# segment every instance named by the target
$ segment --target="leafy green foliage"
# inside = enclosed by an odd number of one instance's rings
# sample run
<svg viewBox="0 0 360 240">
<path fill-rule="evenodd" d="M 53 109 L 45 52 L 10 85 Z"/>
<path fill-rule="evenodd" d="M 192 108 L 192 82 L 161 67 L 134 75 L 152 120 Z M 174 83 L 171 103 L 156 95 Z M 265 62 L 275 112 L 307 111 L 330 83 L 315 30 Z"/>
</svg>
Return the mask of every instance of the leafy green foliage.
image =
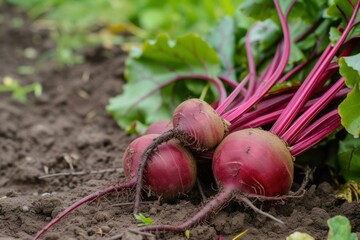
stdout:
<svg viewBox="0 0 360 240">
<path fill-rule="evenodd" d="M 248 0 L 240 5 L 234 16 L 237 28 L 236 34 L 239 43 L 237 47 L 239 49 L 238 53 L 235 57 L 237 61 L 236 63 L 245 69 L 240 69 L 243 71 L 242 78 L 247 72 L 247 60 L 245 50 L 245 33 L 252 28 L 251 38 L 253 55 L 256 62 L 262 61 L 276 50 L 276 45 L 282 36 L 280 29 L 280 22 L 272 1 L 260 0 Z M 323 23 L 324 26 L 318 28 L 300 41 L 294 42 L 301 34 L 313 25 L 320 19 L 324 8 L 328 4 L 326 0 L 317 1 L 299 0 L 293 7 L 290 13 L 287 21 L 292 39 L 291 49 L 289 63 L 290 67 L 294 66 L 298 63 L 304 61 L 306 57 L 312 54 L 317 42 L 327 31 L 327 23 Z M 284 13 L 288 8 L 291 1 L 279 1 Z"/>
<path fill-rule="evenodd" d="M 220 61 L 215 51 L 201 38 L 194 34 L 190 34 L 180 37 L 175 40 L 170 40 L 167 35 L 162 34 L 158 36 L 156 40 L 146 41 L 141 49 L 135 49 L 127 60 L 125 74 L 128 82 L 124 87 L 123 94 L 111 99 L 107 109 L 113 116 L 119 124 L 129 132 L 144 132 L 147 125 L 162 119 L 170 119 L 173 109 L 182 101 L 190 97 L 199 96 L 206 82 L 198 80 L 196 81 L 183 81 L 174 83 L 175 79 L 181 77 L 185 79 L 196 79 L 196 76 L 200 75 L 208 77 L 216 77 L 220 70 Z M 214 96 L 207 100 L 213 101 L 215 98 L 215 93 Z"/>
<path fill-rule="evenodd" d="M 148 217 L 145 217 L 143 214 L 139 213 L 138 214 L 134 214 L 135 219 L 141 222 L 142 223 L 138 224 L 139 228 L 141 226 L 145 226 L 152 225 L 153 223 L 153 222 L 152 218 Z"/>
<path fill-rule="evenodd" d="M 186 81 L 171 83 L 176 79 L 186 76 L 199 74 L 211 77 L 215 79 L 219 76 L 225 76 L 234 81 L 240 81 L 248 72 L 248 60 L 246 52 L 245 40 L 247 32 L 250 31 L 251 50 L 256 64 L 265 63 L 271 59 L 282 36 L 279 20 L 273 3 L 261 0 L 253 1 L 248 0 L 243 2 L 236 10 L 233 17 L 227 16 L 222 18 L 205 37 L 206 42 L 188 38 L 190 42 L 196 42 L 200 44 L 184 47 L 185 41 L 179 45 L 179 39 L 171 41 L 164 35 L 159 35 L 156 40 L 147 40 L 141 49 L 137 48 L 133 50 L 127 61 L 125 73 L 128 81 L 124 86 L 122 94 L 110 100 L 108 109 L 120 126 L 130 133 L 143 132 L 147 125 L 161 119 L 169 119 L 174 108 L 183 100 L 190 97 L 199 97 L 202 92 L 206 92 L 204 81 L 194 80 L 193 76 Z M 313 3 L 306 0 L 301 0 L 295 5 L 290 13 L 288 22 L 292 37 L 291 49 L 288 70 L 307 59 L 305 57 L 311 55 L 318 44 L 318 39 L 322 38 L 328 29 L 328 24 L 321 25 L 316 31 L 309 32 L 308 36 L 296 42 L 296 38 L 313 25 L 321 16 L 326 1 L 320 1 Z M 307 71 L 301 71 L 293 77 L 290 82 L 299 83 L 304 79 Z M 210 102 L 216 100 L 217 95 L 213 85 L 205 98 Z M 289 6 L 289 1 L 280 1 L 282 9 L 286 11 Z M 260 5 L 262 10 L 269 7 L 269 11 L 258 11 Z M 307 12 L 302 11 L 307 8 Z M 259 65 L 260 70 L 263 65 Z M 329 40 L 325 39 L 325 43 Z"/>
<path fill-rule="evenodd" d="M 349 18 L 350 18 L 353 11 L 353 7 L 356 2 L 356 0 L 343 1 L 341 0 L 331 0 L 333 1 L 329 1 L 329 5 L 324 14 L 325 17 L 335 20 L 341 19 L 342 21 L 342 26 L 344 27 Z M 353 28 L 348 37 L 349 38 L 359 35 L 360 31 L 360 26 L 358 25 Z M 355 21 L 359 21 L 360 19 L 360 14 L 358 14 Z M 332 41 L 332 42 L 337 39 L 333 36 Z M 333 35 L 334 33 L 335 33 L 333 29 Z"/>
<path fill-rule="evenodd" d="M 331 42 L 333 46 L 335 45 L 338 40 L 339 40 L 341 36 L 341 32 L 336 28 L 335 27 L 331 27 L 330 29 L 329 36 Z"/>
<path fill-rule="evenodd" d="M 342 124 L 346 129 L 350 133 L 356 138 L 358 138 L 360 133 L 360 111 L 359 113 L 360 105 L 360 54 L 348 57 L 344 57 L 339 60 L 340 70 L 340 74 L 345 77 L 345 82 L 348 87 L 353 89 L 347 96 L 345 100 L 340 104 L 339 108 L 339 112 L 342 119 Z"/>
<path fill-rule="evenodd" d="M 235 34 L 236 32 L 234 19 L 228 16 L 223 17 L 217 25 L 213 28 L 207 36 L 206 40 L 216 51 L 221 61 L 222 70 L 221 74 L 227 76 L 232 79 L 236 79 L 235 70 L 235 65 L 234 61 L 236 41 Z"/>
<path fill-rule="evenodd" d="M 332 218 L 330 218 L 327 222 L 329 227 L 328 240 L 356 240 L 358 239 L 356 235 L 356 233 L 351 233 L 351 226 L 349 221 L 346 217 L 339 215 Z"/>
<path fill-rule="evenodd" d="M 351 134 L 347 135 L 345 139 L 339 142 L 338 158 L 338 162 L 340 170 L 340 174 L 347 180 L 352 180 L 359 181 L 360 183 L 360 139 L 358 138 L 354 138 Z"/>
<path fill-rule="evenodd" d="M 0 92 L 10 92 L 13 99 L 22 103 L 27 103 L 28 99 L 28 97 L 27 99 L 28 94 L 33 92 L 36 96 L 41 96 L 42 92 L 42 86 L 40 83 L 36 82 L 30 84 L 25 86 L 21 86 L 19 82 L 16 80 L 10 77 L 5 77 L 3 80 L 3 84 L 0 85 Z"/>
<path fill-rule="evenodd" d="M 356 0 L 343 1 L 341 0 L 331 0 L 333 1 L 329 1 L 329 6 L 324 13 L 324 16 L 327 17 L 335 19 L 341 19 L 346 20 L 350 18 L 352 14 L 353 10 L 353 6 L 355 5 L 356 1 Z"/>
</svg>

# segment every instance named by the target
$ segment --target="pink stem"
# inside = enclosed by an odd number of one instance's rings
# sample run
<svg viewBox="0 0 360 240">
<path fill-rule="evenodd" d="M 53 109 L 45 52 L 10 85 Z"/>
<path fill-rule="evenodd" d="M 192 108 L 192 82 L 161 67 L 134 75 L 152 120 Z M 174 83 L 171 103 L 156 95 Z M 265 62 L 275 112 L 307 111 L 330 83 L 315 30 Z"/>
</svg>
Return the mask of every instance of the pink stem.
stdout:
<svg viewBox="0 0 360 240">
<path fill-rule="evenodd" d="M 136 229 L 136 230 L 141 231 L 163 231 L 182 232 L 189 229 L 201 221 L 206 218 L 212 213 L 217 211 L 233 197 L 233 190 L 231 189 L 226 189 L 226 188 L 222 190 L 212 199 L 204 206 L 193 216 L 188 220 L 179 225 L 175 226 L 171 225 L 154 225 L 137 228 Z"/>
<path fill-rule="evenodd" d="M 196 79 L 203 80 L 207 81 L 211 83 L 217 88 L 219 95 L 219 101 L 220 103 L 224 101 L 226 99 L 227 95 L 227 94 L 224 87 L 222 83 L 219 79 L 213 78 L 210 77 L 206 75 L 196 74 L 188 74 L 186 75 L 179 75 L 172 79 L 172 82 L 175 82 L 179 80 L 189 79 L 193 78 Z"/>
<path fill-rule="evenodd" d="M 264 125 L 272 123 L 281 115 L 282 111 L 284 111 L 285 107 L 284 106 L 279 109 L 275 111 L 274 111 L 273 107 L 269 109 L 273 111 L 269 113 L 268 113 L 258 116 L 250 118 L 245 122 L 240 123 L 242 124 L 232 124 L 230 127 L 230 132 L 242 129 L 249 128 L 254 128 L 264 126 Z M 312 99 L 307 102 L 304 106 L 301 111 L 305 111 L 316 102 L 317 102 L 318 99 Z"/>
<path fill-rule="evenodd" d="M 316 103 L 312 106 L 295 121 L 288 129 L 284 134 L 280 136 L 280 137 L 290 145 L 292 145 L 294 140 L 299 132 L 305 128 L 319 112 L 325 108 L 328 103 L 332 100 L 341 89 L 344 85 L 344 78 L 342 77 L 326 91 Z"/>
<path fill-rule="evenodd" d="M 306 138 L 296 143 L 292 146 L 290 151 L 293 156 L 296 156 L 309 149 L 322 140 L 331 133 L 341 126 L 341 119 L 339 115 L 338 116 L 338 111 L 339 110 L 335 109 L 322 117 L 312 125 L 308 128 L 312 128 L 312 133 L 314 134 L 311 134 Z"/>
<path fill-rule="evenodd" d="M 275 70 L 278 66 L 281 59 L 281 44 L 278 44 L 275 54 L 272 61 L 271 62 L 267 67 L 260 77 L 259 76 L 259 80 L 257 84 L 257 87 L 262 83 L 268 79 L 274 74 Z"/>
<path fill-rule="evenodd" d="M 82 205 L 100 197 L 118 190 L 126 189 L 134 187 L 136 183 L 136 179 L 134 179 L 128 182 L 126 182 L 118 183 L 104 189 L 91 194 L 77 201 L 67 208 L 46 225 L 45 227 L 38 232 L 34 238 L 34 240 L 38 239 L 54 225 L 60 221 L 63 218 L 76 209 Z"/>
<path fill-rule="evenodd" d="M 276 109 L 280 107 L 291 99 L 293 95 L 291 92 L 290 94 L 286 94 L 282 95 L 262 101 L 258 104 L 257 109 L 251 112 L 244 114 L 243 117 L 236 120 L 232 123 L 230 127 L 230 131 L 232 131 L 233 127 L 235 128 L 244 124 L 270 111 L 274 111 Z"/>
<path fill-rule="evenodd" d="M 332 49 L 330 44 L 320 58 L 312 70 L 288 105 L 287 109 L 283 112 L 279 118 L 272 127 L 270 131 L 280 136 L 285 132 L 292 122 L 302 107 L 313 92 L 318 86 L 321 80 L 321 76 L 327 68 L 327 67 L 336 54 L 336 53 L 342 45 L 351 29 L 356 16 L 358 11 L 360 2 L 358 1 L 355 8 L 349 23 L 340 38 L 336 44 Z"/>
<path fill-rule="evenodd" d="M 278 83 L 282 83 L 288 80 L 292 77 L 297 73 L 300 71 L 315 58 L 315 56 L 311 56 L 313 57 L 308 58 L 305 62 L 301 63 L 295 67 L 283 76 L 278 82 Z"/>
<path fill-rule="evenodd" d="M 314 129 L 318 127 L 316 124 L 321 125 L 323 125 L 325 121 L 326 124 L 326 117 L 322 117 L 308 127 L 297 134 L 297 136 L 294 140 L 294 143 L 296 143 L 304 139 L 305 138 L 314 131 Z M 342 98 L 346 96 L 350 91 L 351 90 L 347 88 L 343 88 L 336 96 L 336 98 Z M 330 116 L 335 113 L 327 113 L 331 115 L 327 115 L 325 116 Z"/>
<path fill-rule="evenodd" d="M 283 72 L 287 64 L 289 57 L 291 44 L 290 39 L 290 35 L 286 19 L 282 12 L 278 1 L 274 0 L 275 5 L 278 13 L 283 30 L 284 38 L 284 49 L 282 57 L 280 62 L 277 68 L 274 73 L 268 81 L 264 81 L 260 87 L 257 90 L 254 95 L 245 102 L 240 106 L 236 108 L 237 109 L 233 113 L 222 117 L 225 119 L 230 122 L 231 122 L 238 118 L 243 114 L 252 108 L 255 104 L 259 102 L 262 98 L 270 89 L 277 81 Z"/>
<path fill-rule="evenodd" d="M 222 76 L 218 76 L 219 79 L 226 84 L 232 87 L 233 88 L 237 88 L 235 87 L 239 84 L 237 82 L 224 75 L 220 75 Z"/>
<path fill-rule="evenodd" d="M 278 118 L 283 110 L 284 109 L 280 109 L 267 114 L 262 115 L 253 120 L 243 124 L 238 125 L 240 124 L 234 125 L 236 126 L 231 125 L 231 129 L 230 132 L 238 131 L 239 130 L 249 128 L 255 128 L 260 127 L 273 122 Z"/>
<path fill-rule="evenodd" d="M 252 54 L 252 48 L 250 40 L 250 36 L 252 31 L 256 25 L 256 23 L 247 33 L 246 35 L 245 42 L 247 58 L 249 69 L 249 82 L 248 93 L 245 97 L 244 100 L 246 100 L 254 93 L 256 84 L 256 70 L 254 58 Z"/>
<path fill-rule="evenodd" d="M 233 101 L 239 94 L 239 93 L 244 91 L 244 87 L 245 85 L 249 80 L 249 76 L 247 75 L 236 87 L 226 99 L 217 107 L 216 112 L 220 115 L 226 110 Z"/>
</svg>

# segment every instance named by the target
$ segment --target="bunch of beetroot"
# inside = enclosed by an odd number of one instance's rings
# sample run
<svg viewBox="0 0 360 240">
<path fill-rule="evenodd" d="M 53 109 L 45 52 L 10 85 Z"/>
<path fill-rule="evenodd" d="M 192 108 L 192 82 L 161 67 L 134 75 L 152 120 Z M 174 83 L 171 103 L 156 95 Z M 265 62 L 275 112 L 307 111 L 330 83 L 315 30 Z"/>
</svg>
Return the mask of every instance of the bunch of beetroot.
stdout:
<svg viewBox="0 0 360 240">
<path fill-rule="evenodd" d="M 125 180 L 117 184 L 90 195 L 75 203 L 54 219 L 36 235 L 35 239 L 39 238 L 53 225 L 79 206 L 94 199 L 114 191 L 136 187 L 134 206 L 134 212 L 138 214 L 144 190 L 164 199 L 174 199 L 191 191 L 197 179 L 197 159 L 208 159 L 212 166 L 212 171 L 220 192 L 204 205 L 200 211 L 182 224 L 177 226 L 166 225 L 148 226 L 137 229 L 143 231 L 161 230 L 178 231 L 185 231 L 200 221 L 232 199 L 241 201 L 242 196 L 262 196 L 270 199 L 288 195 L 293 182 L 294 162 L 296 156 L 310 148 L 341 126 L 341 122 L 337 108 L 339 100 L 343 99 L 350 90 L 344 86 L 344 78 L 338 75 L 339 64 L 333 60 L 343 56 L 347 56 L 358 42 L 358 38 L 348 39 L 349 32 L 358 23 L 354 21 L 359 8 L 359 1 L 353 6 L 354 11 L 336 44 L 329 44 L 323 52 L 313 52 L 319 58 L 307 76 L 300 85 L 286 85 L 276 92 L 270 91 L 274 85 L 286 82 L 295 74 L 307 66 L 313 58 L 284 74 L 289 59 L 291 43 L 287 22 L 287 18 L 292 6 L 283 15 L 278 1 L 274 0 L 283 31 L 283 39 L 279 44 L 272 61 L 267 64 L 262 72 L 257 76 L 249 46 L 249 73 L 233 90 L 226 98 L 210 105 L 201 99 L 190 99 L 185 101 L 176 108 L 171 122 L 162 121 L 150 126 L 146 134 L 133 141 L 125 151 L 123 158 Z"/>
</svg>

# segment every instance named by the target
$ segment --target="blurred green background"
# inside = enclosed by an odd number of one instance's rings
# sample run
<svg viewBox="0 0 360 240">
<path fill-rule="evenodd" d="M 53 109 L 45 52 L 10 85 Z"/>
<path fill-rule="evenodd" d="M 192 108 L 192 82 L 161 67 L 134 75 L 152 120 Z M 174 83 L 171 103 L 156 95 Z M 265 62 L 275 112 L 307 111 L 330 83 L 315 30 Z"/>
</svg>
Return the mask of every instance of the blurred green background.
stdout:
<svg viewBox="0 0 360 240">
<path fill-rule="evenodd" d="M 188 32 L 195 32 L 201 35 L 207 32 L 219 18 L 225 15 L 233 15 L 236 8 L 243 0 L 214 0 L 210 1 L 174 0 L 160 1 L 140 0 L 29 0 L 0 0 L 0 4 L 10 4 L 23 11 L 33 22 L 36 28 L 47 30 L 56 47 L 47 55 L 61 65 L 72 65 L 83 61 L 82 51 L 90 46 L 99 45 L 109 48 L 120 45 L 123 49 L 128 49 L 133 45 L 139 44 L 145 39 L 153 38 L 160 33 L 168 33 L 172 38 Z"/>
</svg>

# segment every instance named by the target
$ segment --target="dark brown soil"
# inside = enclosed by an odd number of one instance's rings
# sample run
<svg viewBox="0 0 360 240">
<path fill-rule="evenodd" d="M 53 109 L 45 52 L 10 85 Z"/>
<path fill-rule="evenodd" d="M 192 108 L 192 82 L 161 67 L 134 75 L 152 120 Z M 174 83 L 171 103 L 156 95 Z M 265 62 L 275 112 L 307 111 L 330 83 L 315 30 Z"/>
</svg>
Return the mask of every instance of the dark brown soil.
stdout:
<svg viewBox="0 0 360 240">
<path fill-rule="evenodd" d="M 76 200 L 103 187 L 121 180 L 121 173 L 117 172 L 76 176 L 62 176 L 43 179 L 37 178 L 47 173 L 69 172 L 72 168 L 76 171 L 83 171 L 120 168 L 122 155 L 126 146 L 135 137 L 126 135 L 106 112 L 105 107 L 109 98 L 119 93 L 122 89 L 125 54 L 118 50 L 91 49 L 86 63 L 70 68 L 58 70 L 49 63 L 44 62 L 39 73 L 27 76 L 18 75 L 18 66 L 34 64 L 33 60 L 25 58 L 23 52 L 25 48 L 32 47 L 41 52 L 53 46 L 44 34 L 39 34 L 27 20 L 21 28 L 12 27 L 12 19 L 22 15 L 7 7 L 0 7 L 0 13 L 3 19 L 0 25 L 0 80 L 9 75 L 24 84 L 34 81 L 40 81 L 44 88 L 44 94 L 39 98 L 30 97 L 30 103 L 25 105 L 12 100 L 9 94 L 0 93 L 0 239 L 30 239 L 58 213 Z M 360 205 L 336 200 L 334 196 L 334 187 L 326 182 L 309 184 L 304 198 L 289 200 L 283 203 L 255 202 L 258 207 L 284 221 L 284 225 L 279 224 L 237 203 L 231 203 L 223 210 L 213 215 L 211 219 L 190 230 L 190 239 L 217 239 L 220 233 L 224 239 L 231 239 L 242 231 L 249 230 L 241 239 L 251 240 L 258 239 L 284 239 L 294 231 L 306 232 L 318 239 L 326 239 L 328 228 L 326 222 L 328 218 L 338 214 L 344 215 L 350 219 L 354 232 L 360 232 Z M 46 234 L 44 239 L 105 239 L 125 231 L 126 228 L 137 224 L 132 215 L 132 205 L 115 206 L 117 204 L 132 201 L 128 193 L 118 193 L 109 195 L 80 208 L 64 219 Z M 155 200 L 143 203 L 142 214 L 152 217 L 155 223 L 166 223 L 177 224 L 193 214 L 201 207 L 198 191 L 196 188 L 187 198 L 171 203 L 161 203 Z M 184 234 L 173 234 L 161 232 L 156 234 L 156 239 L 186 239 Z M 147 239 L 141 236 L 129 233 L 121 239 Z"/>
</svg>

